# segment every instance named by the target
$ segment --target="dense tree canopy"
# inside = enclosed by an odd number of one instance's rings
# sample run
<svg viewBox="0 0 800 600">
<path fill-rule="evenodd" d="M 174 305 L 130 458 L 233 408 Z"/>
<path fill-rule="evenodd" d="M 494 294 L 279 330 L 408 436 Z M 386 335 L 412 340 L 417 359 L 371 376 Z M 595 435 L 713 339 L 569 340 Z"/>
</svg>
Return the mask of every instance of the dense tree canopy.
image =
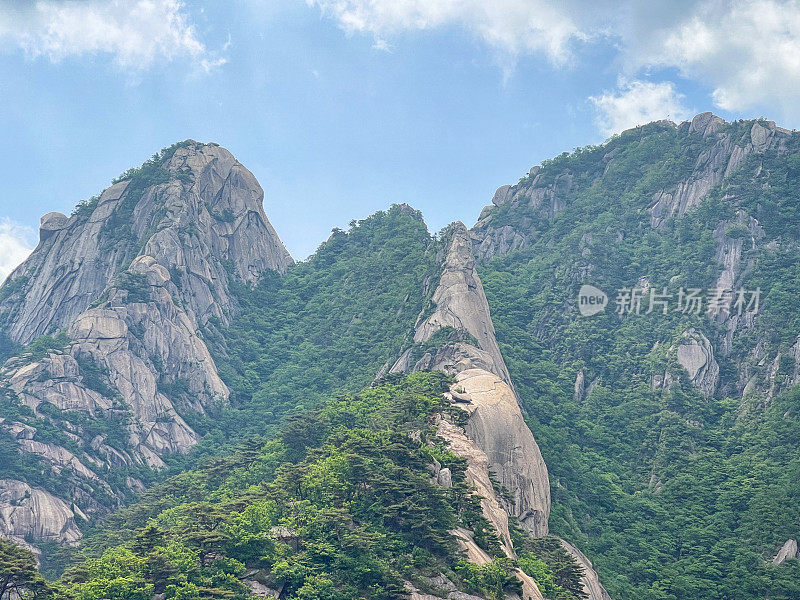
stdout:
<svg viewBox="0 0 800 600">
<path fill-rule="evenodd" d="M 158 593 L 169 599 L 248 598 L 253 582 L 277 589 L 286 600 L 313 599 L 344 600 L 352 598 L 398 600 L 406 597 L 405 580 L 425 588 L 427 577 L 444 573 L 463 590 L 497 600 L 520 586 L 514 574 L 516 563 L 506 559 L 465 476 L 465 461 L 454 456 L 439 437 L 429 417 L 436 412 L 460 411 L 449 406 L 442 395 L 450 380 L 442 373 L 419 373 L 406 376 L 391 376 L 356 394 L 323 400 L 315 409 L 287 421 L 276 438 L 262 445 L 247 445 L 232 455 L 172 478 L 148 491 L 138 503 L 107 518 L 86 540 L 80 554 L 58 583 L 58 598 L 148 600 Z M 518 529 L 515 534 L 519 547 L 524 549 L 519 565 L 558 594 L 557 600 L 577 600 L 581 597 L 575 561 L 542 546 Z M 476 532 L 475 539 L 495 560 L 481 568 L 463 560 L 449 531 L 463 526 Z M 453 472 L 453 487 L 445 488 L 432 483 L 427 467 L 435 460 Z"/>
</svg>

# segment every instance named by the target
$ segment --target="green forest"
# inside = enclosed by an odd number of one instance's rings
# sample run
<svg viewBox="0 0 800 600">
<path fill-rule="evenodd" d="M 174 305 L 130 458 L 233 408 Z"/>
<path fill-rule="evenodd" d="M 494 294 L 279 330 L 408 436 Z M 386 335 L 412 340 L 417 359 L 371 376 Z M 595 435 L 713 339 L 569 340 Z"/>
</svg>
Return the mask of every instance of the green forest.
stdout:
<svg viewBox="0 0 800 600">
<path fill-rule="evenodd" d="M 561 214 L 544 224 L 530 247 L 490 261 L 480 272 L 490 303 L 499 342 L 550 472 L 553 501 L 551 531 L 579 545 L 592 559 L 614 600 L 781 599 L 800 598 L 800 564 L 795 560 L 776 568 L 770 561 L 783 542 L 800 534 L 800 388 L 787 388 L 768 401 L 761 395 L 731 397 L 741 369 L 746 367 L 763 379 L 768 373 L 749 353 L 759 343 L 774 352 L 789 354 L 800 330 L 800 249 L 796 246 L 797 227 L 786 228 L 781 224 L 796 222 L 798 171 L 790 167 L 800 156 L 800 148 L 790 148 L 791 159 L 767 152 L 759 169 L 756 156 L 711 192 L 695 210 L 659 231 L 652 231 L 646 209 L 654 192 L 687 175 L 709 141 L 656 123 L 626 133 L 603 146 L 561 156 L 542 168 L 545 180 L 567 170 L 576 183 Z M 690 326 L 699 328 L 715 341 L 725 336 L 724 326 L 702 315 L 654 312 L 621 316 L 614 311 L 614 292 L 644 279 L 657 290 L 665 287 L 676 296 L 679 287 L 712 288 L 719 272 L 712 233 L 718 223 L 745 209 L 758 216 L 767 237 L 744 255 L 755 265 L 739 284 L 765 291 L 757 326 L 737 339 L 729 356 L 717 356 L 721 373 L 720 391 L 707 399 L 693 386 L 668 350 Z M 575 308 L 576 289 L 585 282 L 607 291 L 611 303 L 604 314 L 582 319 Z M 518 226 L 532 214 L 504 206 L 493 209 L 505 223 Z M 652 377 L 668 370 L 682 374 L 669 391 L 651 386 Z M 593 387 L 588 397 L 575 398 L 574 386 L 579 370 Z M 745 135 L 753 122 L 728 124 L 735 135 Z M 603 157 L 612 151 L 616 157 L 606 170 Z M 777 372 L 778 388 L 790 371 Z M 592 279 L 580 280 L 589 269 Z"/>
<path fill-rule="evenodd" d="M 50 585 L 35 573 L 33 557 L 8 542 L 0 542 L 0 551 L 22 555 L 17 562 L 0 565 L 0 579 L 23 580 L 36 597 L 69 600 L 150 600 L 156 595 L 183 600 L 206 598 L 248 599 L 254 585 L 281 591 L 281 597 L 294 600 L 401 599 L 407 597 L 406 580 L 420 589 L 432 589 L 431 579 L 443 573 L 462 590 L 494 600 L 520 588 L 513 570 L 519 565 L 559 600 L 580 600 L 579 569 L 558 545 L 527 537 L 519 528 L 515 534 L 521 549 L 519 562 L 506 558 L 481 512 L 477 497 L 464 478 L 465 460 L 457 458 L 435 434 L 433 413 L 461 413 L 443 399 L 451 379 L 441 373 L 418 373 L 405 376 L 390 376 L 355 394 L 322 400 L 315 409 L 288 418 L 272 440 L 263 445 L 248 444 L 226 458 L 215 459 L 153 487 L 133 506 L 107 517 L 85 541 L 60 580 Z M 449 530 L 460 525 L 476 531 L 476 540 L 495 560 L 481 567 L 461 559 Z M 446 489 L 431 482 L 427 466 L 435 460 L 453 471 L 453 486 Z"/>
</svg>

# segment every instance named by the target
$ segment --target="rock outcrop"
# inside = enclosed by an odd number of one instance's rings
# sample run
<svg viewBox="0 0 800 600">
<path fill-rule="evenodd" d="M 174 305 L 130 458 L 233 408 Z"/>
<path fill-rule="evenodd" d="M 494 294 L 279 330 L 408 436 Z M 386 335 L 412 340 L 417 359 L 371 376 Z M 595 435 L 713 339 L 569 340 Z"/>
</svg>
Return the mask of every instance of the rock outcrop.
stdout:
<svg viewBox="0 0 800 600">
<path fill-rule="evenodd" d="M 719 379 L 719 367 L 715 359 L 712 345 L 704 334 L 694 329 L 691 329 L 684 333 L 676 351 L 677 362 L 687 371 L 690 382 L 706 396 L 712 396 L 716 390 Z"/>
<path fill-rule="evenodd" d="M 798 551 L 798 544 L 796 540 L 792 539 L 788 539 L 780 549 L 772 561 L 774 565 L 781 565 L 788 559 L 800 558 L 800 554 Z"/>
<path fill-rule="evenodd" d="M 791 350 L 793 351 L 794 365 L 793 373 L 791 381 L 792 385 L 800 384 L 800 334 L 794 344 Z"/>
<path fill-rule="evenodd" d="M 124 270 L 137 255 L 150 255 L 174 275 L 175 283 L 183 293 L 181 298 L 203 324 L 213 315 L 225 321 L 234 303 L 228 289 L 228 278 L 252 284 L 267 270 L 284 271 L 293 262 L 263 212 L 263 191 L 253 175 L 226 150 L 215 144 L 189 142 L 178 145 L 171 154 L 162 156 L 163 163 L 153 165 L 107 188 L 96 201 L 88 203 L 70 217 L 52 212 L 41 219 L 40 242 L 29 258 L 10 275 L 4 287 L 12 291 L 0 304 L 0 324 L 12 340 L 25 345 L 36 337 L 64 328 L 98 299 L 113 279 Z"/>
<path fill-rule="evenodd" d="M 538 166 L 532 168 L 527 178 L 516 185 L 507 185 L 499 187 L 492 200 L 493 206 L 485 207 L 477 222 L 471 231 L 476 259 L 484 263 L 495 256 L 504 255 L 512 251 L 526 247 L 537 234 L 537 224 L 540 220 L 546 222 L 551 220 L 562 211 L 573 188 L 573 174 L 567 169 L 552 178 L 546 178 Z M 509 224 L 497 224 L 491 208 L 509 205 L 503 210 L 512 211 L 522 215 L 520 226 L 513 226 Z"/>
<path fill-rule="evenodd" d="M 440 370 L 454 375 L 457 380 L 447 396 L 453 403 L 469 413 L 467 424 L 463 430 L 444 419 L 438 423 L 438 435 L 447 441 L 451 451 L 467 460 L 467 478 L 479 494 L 483 514 L 495 530 L 507 556 L 516 557 L 509 531 L 509 515 L 515 517 L 524 529 L 534 536 L 547 536 L 550 507 L 550 492 L 548 472 L 539 448 L 523 417 L 508 371 L 496 340 L 487 299 L 476 270 L 475 248 L 469 233 L 461 223 L 454 223 L 444 239 L 440 280 L 432 296 L 433 312 L 428 316 L 421 315 L 415 330 L 414 345 L 404 352 L 389 371 L 394 372 L 417 370 Z M 468 531 L 453 531 L 453 535 L 470 560 L 482 564 L 491 559 L 479 548 Z M 534 581 L 520 571 L 517 575 L 522 585 L 524 598 L 543 598 Z M 508 497 L 497 497 L 491 481 L 490 472 L 507 491 Z M 437 332 L 452 331 L 449 338 L 436 340 Z M 593 570 L 586 581 L 598 580 Z M 589 600 L 605 600 L 600 596 L 592 596 Z"/>
<path fill-rule="evenodd" d="M 42 334 L 63 332 L 40 357 L 29 353 L 10 359 L 0 372 L 0 392 L 8 401 L 28 407 L 34 416 L 20 421 L 0 419 L 0 435 L 11 435 L 21 452 L 35 457 L 44 472 L 63 481 L 56 490 L 36 490 L 36 523 L 26 520 L 21 534 L 32 539 L 73 544 L 81 536 L 71 517 L 75 510 L 87 518 L 111 509 L 144 486 L 134 477 L 104 479 L 108 469 L 138 467 L 162 468 L 166 454 L 186 451 L 200 439 L 181 414 L 208 412 L 227 403 L 229 393 L 203 340 L 202 330 L 213 317 L 224 324 L 237 307 L 229 288 L 229 282 L 256 283 L 267 270 L 285 271 L 292 261 L 262 211 L 263 192 L 254 177 L 228 151 L 216 145 L 186 142 L 162 153 L 103 192 L 100 197 L 80 207 L 71 218 L 54 212 L 43 217 L 39 245 L 0 290 L 0 324 L 12 339 L 23 344 Z M 0 495 L 17 495 L 19 482 L 1 480 Z M 40 438 L 53 424 L 64 436 Z M 6 534 L 17 536 L 18 526 Z"/>
<path fill-rule="evenodd" d="M 708 397 L 713 396 L 717 389 L 720 377 L 720 369 L 714 355 L 714 350 L 712 344 L 704 334 L 694 328 L 690 328 L 682 334 L 678 342 L 669 348 L 669 356 L 674 357 L 678 365 L 684 369 L 690 383 Z M 664 372 L 653 375 L 651 385 L 652 389 L 662 389 L 666 392 L 670 391 L 672 385 L 678 375 L 669 368 Z"/>
<path fill-rule="evenodd" d="M 466 434 L 464 429 L 441 417 L 437 426 L 437 436 L 445 440 L 449 448 L 455 455 L 465 459 L 467 465 L 465 475 L 468 482 L 474 487 L 479 498 L 483 515 L 491 524 L 498 536 L 505 554 L 510 558 L 517 558 L 509 530 L 509 515 L 504 506 L 504 501 L 496 494 L 491 478 L 491 461 L 485 452 Z M 470 531 L 460 528 L 450 532 L 469 561 L 479 564 L 491 562 L 492 558 L 476 543 Z M 544 600 L 536 582 L 518 568 L 516 575 L 523 589 L 523 600 Z M 477 407 L 459 403 L 458 406 L 469 410 Z M 497 381 L 497 377 L 481 371 L 487 375 Z M 450 393 L 460 393 L 455 391 L 456 383 Z"/>
<path fill-rule="evenodd" d="M 583 569 L 584 574 L 581 580 L 584 588 L 584 591 L 588 600 L 611 600 L 610 596 L 601 583 L 592 563 L 577 547 L 561 539 L 562 545 Z"/>
<path fill-rule="evenodd" d="M 459 383 L 451 391 L 452 397 L 463 404 L 471 415 L 466 430 L 470 440 L 488 457 L 489 467 L 508 491 L 512 500 L 503 507 L 520 520 L 521 524 L 535 536 L 547 535 L 550 504 L 549 480 L 546 466 L 533 436 L 525 423 L 511 383 L 510 377 L 496 340 L 487 300 L 475 268 L 475 260 L 469 234 L 463 224 L 455 223 L 445 240 L 440 281 L 433 294 L 434 310 L 430 316 L 419 320 L 414 337 L 415 344 L 423 344 L 430 341 L 438 331 L 448 328 L 468 335 L 468 341 L 443 341 L 441 345 L 427 351 L 425 356 L 413 363 L 409 360 L 413 347 L 404 353 L 392 368 L 392 372 L 411 370 L 441 370 L 455 375 Z M 507 536 L 507 528 L 497 521 L 496 525 L 501 539 Z"/>
<path fill-rule="evenodd" d="M 749 132 L 749 140 L 745 142 L 724 131 L 725 121 L 709 113 L 703 113 L 693 118 L 688 125 L 688 132 L 716 140 L 713 144 L 702 152 L 697 159 L 690 177 L 680 182 L 673 188 L 657 192 L 653 197 L 649 207 L 651 227 L 662 228 L 670 218 L 681 218 L 690 210 L 699 204 L 709 191 L 737 169 L 750 153 L 762 154 L 768 149 L 778 147 L 786 142 L 790 136 L 789 132 L 776 126 L 774 122 L 753 123 Z"/>
<path fill-rule="evenodd" d="M 22 481 L 0 479 L 0 535 L 17 540 L 24 541 L 28 539 L 65 543 L 74 546 L 82 536 L 75 523 L 75 514 L 66 503 L 40 488 L 32 487 Z"/>
<path fill-rule="evenodd" d="M 442 270 L 439 282 L 431 298 L 435 308 L 432 314 L 417 324 L 414 336 L 414 344 L 423 345 L 430 341 L 436 333 L 446 328 L 451 328 L 466 340 L 446 344 L 434 349 L 412 364 L 413 348 L 408 349 L 389 371 L 398 372 L 413 370 L 438 370 L 454 372 L 476 367 L 480 367 L 497 375 L 510 386 L 511 379 L 497 343 L 488 303 L 476 269 L 476 262 L 469 232 L 461 222 L 452 224 L 445 240 L 445 246 L 441 258 Z"/>
<path fill-rule="evenodd" d="M 479 369 L 462 371 L 457 376 L 457 382 L 451 392 L 462 407 L 471 414 L 466 427 L 467 435 L 486 455 L 494 473 L 509 495 L 508 509 L 524 528 L 537 538 L 547 534 L 550 509 L 550 493 L 547 469 L 538 446 L 525 422 L 513 391 L 505 382 L 495 375 Z"/>
</svg>

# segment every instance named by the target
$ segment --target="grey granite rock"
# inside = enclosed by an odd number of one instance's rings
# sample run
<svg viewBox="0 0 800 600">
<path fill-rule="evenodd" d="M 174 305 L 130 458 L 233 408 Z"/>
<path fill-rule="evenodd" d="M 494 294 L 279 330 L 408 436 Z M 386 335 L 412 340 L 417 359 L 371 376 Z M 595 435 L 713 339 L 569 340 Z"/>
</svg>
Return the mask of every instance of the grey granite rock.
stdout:
<svg viewBox="0 0 800 600">
<path fill-rule="evenodd" d="M 457 343 L 444 346 L 435 356 L 431 355 L 424 363 L 415 366 L 409 365 L 410 353 L 402 355 L 389 372 L 401 372 L 413 368 L 457 371 L 461 369 L 479 366 L 496 374 L 511 386 L 511 379 L 497 343 L 487 300 L 476 270 L 476 262 L 469 233 L 463 223 L 457 222 L 450 227 L 442 258 L 442 273 L 432 298 L 435 308 L 434 312 L 417 325 L 414 336 L 414 343 L 421 344 L 430 340 L 436 332 L 446 327 L 468 334 L 477 343 L 477 347 L 470 343 Z"/>
<path fill-rule="evenodd" d="M 792 539 L 787 539 L 772 561 L 774 565 L 781 565 L 788 559 L 792 559 L 800 557 L 798 550 L 798 544 L 796 540 Z"/>
<path fill-rule="evenodd" d="M 123 272 L 137 255 L 148 255 L 177 275 L 175 284 L 181 291 L 181 296 L 202 324 L 214 315 L 224 321 L 235 306 L 228 290 L 228 275 L 239 282 L 254 283 L 267 270 L 284 271 L 293 262 L 263 212 L 263 192 L 254 176 L 219 145 L 190 142 L 176 150 L 162 167 L 170 174 L 168 181 L 140 189 L 129 180 L 119 182 L 106 189 L 88 213 L 79 212 L 69 218 L 55 212 L 42 217 L 40 243 L 29 258 L 10 275 L 7 285 L 15 281 L 19 289 L 0 302 L 0 322 L 14 341 L 25 344 L 38 336 L 56 331 L 68 325 L 97 299 L 117 275 Z"/>
<path fill-rule="evenodd" d="M 74 521 L 75 514 L 66 503 L 41 488 L 32 487 L 23 482 L 9 479 L 0 479 L 0 535 L 14 539 L 32 539 L 44 541 L 54 541 L 75 545 L 82 536 Z"/>
<path fill-rule="evenodd" d="M 704 395 L 709 396 L 713 395 L 719 382 L 719 367 L 714 356 L 713 347 L 706 336 L 693 328 L 684 333 L 676 351 L 678 363 L 686 370 L 691 383 L 702 391 Z"/>
<path fill-rule="evenodd" d="M 610 596 L 601 583 L 592 563 L 577 547 L 561 539 L 562 545 L 572 556 L 583 569 L 584 573 L 581 579 L 586 596 L 586 600 L 611 600 Z"/>
</svg>

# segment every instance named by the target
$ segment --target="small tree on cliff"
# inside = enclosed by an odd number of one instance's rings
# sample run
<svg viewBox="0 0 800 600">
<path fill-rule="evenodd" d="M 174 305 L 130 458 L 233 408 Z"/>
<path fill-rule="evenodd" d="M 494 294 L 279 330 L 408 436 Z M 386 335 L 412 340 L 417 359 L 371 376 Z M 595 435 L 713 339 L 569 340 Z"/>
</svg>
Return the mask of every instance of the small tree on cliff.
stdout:
<svg viewBox="0 0 800 600">
<path fill-rule="evenodd" d="M 53 597 L 53 593 L 47 582 L 37 570 L 35 557 L 33 553 L 9 540 L 0 538 L 0 600 L 6 600 L 10 598 L 32 598 L 41 599 Z"/>
</svg>

